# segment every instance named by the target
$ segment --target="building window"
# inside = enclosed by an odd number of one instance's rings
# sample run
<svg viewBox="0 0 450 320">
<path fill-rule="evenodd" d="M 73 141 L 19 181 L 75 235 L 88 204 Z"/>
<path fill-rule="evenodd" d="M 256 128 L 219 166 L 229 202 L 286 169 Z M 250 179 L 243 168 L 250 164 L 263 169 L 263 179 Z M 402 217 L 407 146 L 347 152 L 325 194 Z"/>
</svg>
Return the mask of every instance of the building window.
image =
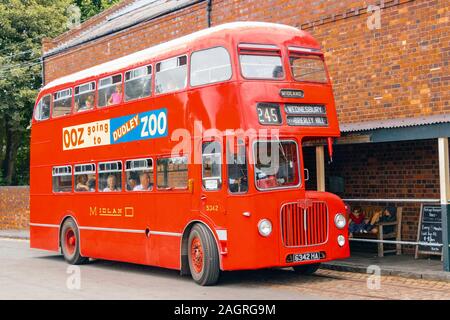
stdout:
<svg viewBox="0 0 450 320">
<path fill-rule="evenodd" d="M 149 158 L 147 159 L 142 159 L 130 160 L 126 161 L 126 187 L 127 191 L 151 191 L 153 188 L 153 160 Z"/>
<path fill-rule="evenodd" d="M 162 158 L 157 160 L 157 185 L 158 189 L 170 190 L 175 189 L 186 189 L 188 185 L 188 172 L 187 157 L 175 157 L 173 158 Z"/>
<path fill-rule="evenodd" d="M 74 186 L 75 192 L 94 192 L 96 189 L 96 168 L 95 164 L 82 164 L 80 165 L 76 165 L 74 166 L 75 188 Z"/>
<path fill-rule="evenodd" d="M 182 56 L 180 57 L 173 58 L 157 63 L 156 66 L 156 72 L 155 79 L 156 93 L 161 94 L 175 91 L 180 90 L 185 88 L 187 83 L 187 56 Z"/>
<path fill-rule="evenodd" d="M 152 66 L 149 65 L 132 70 L 125 73 L 125 101 L 130 101 L 142 98 L 149 97 L 151 93 Z"/>
<path fill-rule="evenodd" d="M 70 114 L 71 113 L 72 101 L 72 89 L 70 88 L 71 89 L 67 89 L 59 91 L 55 93 L 54 92 L 53 108 L 52 117 L 58 117 Z"/>
<path fill-rule="evenodd" d="M 123 95 L 122 90 L 122 74 L 117 75 L 101 79 L 99 82 L 98 97 L 98 106 L 101 107 L 113 105 L 116 105 L 122 102 Z"/>
<path fill-rule="evenodd" d="M 241 69 L 243 77 L 250 79 L 284 79 L 284 74 L 281 56 L 269 55 L 242 54 L 240 56 L 240 61 Z"/>
<path fill-rule="evenodd" d="M 95 104 L 95 90 L 96 86 L 95 82 L 91 82 L 75 87 L 75 109 L 74 107 L 75 112 L 80 112 L 93 109 Z"/>
<path fill-rule="evenodd" d="M 247 162 L 246 147 L 243 142 L 238 144 L 236 148 L 228 146 L 227 151 L 227 162 L 228 184 L 229 191 L 232 193 L 246 193 L 248 190 L 248 171 Z"/>
<path fill-rule="evenodd" d="M 222 181 L 222 157 L 221 146 L 219 142 L 205 142 L 202 146 L 202 184 L 204 189 L 210 191 L 217 190 L 221 189 Z"/>
<path fill-rule="evenodd" d="M 115 161 L 113 162 L 109 162 L 99 163 L 99 192 L 120 192 L 122 184 L 122 163 L 119 161 Z"/>
<path fill-rule="evenodd" d="M 70 166 L 59 166 L 57 167 L 53 167 L 52 172 L 52 188 L 53 192 L 57 193 L 66 192 L 71 192 L 72 190 L 72 167 Z"/>
<path fill-rule="evenodd" d="M 38 103 L 35 110 L 35 119 L 40 121 L 43 120 L 49 119 L 50 115 L 50 111 L 51 95 L 47 95 L 43 97 L 42 97 L 40 101 Z"/>
<path fill-rule="evenodd" d="M 228 52 L 223 46 L 195 52 L 191 55 L 191 65 L 190 80 L 191 86 L 196 86 L 229 80 L 232 75 L 231 60 Z"/>
</svg>

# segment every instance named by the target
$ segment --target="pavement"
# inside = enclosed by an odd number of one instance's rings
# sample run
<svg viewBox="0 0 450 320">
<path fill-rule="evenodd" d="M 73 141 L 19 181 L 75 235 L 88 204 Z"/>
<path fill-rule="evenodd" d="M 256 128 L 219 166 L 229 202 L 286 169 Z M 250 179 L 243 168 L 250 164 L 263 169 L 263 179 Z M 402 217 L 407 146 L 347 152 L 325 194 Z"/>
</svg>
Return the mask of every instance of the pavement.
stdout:
<svg viewBox="0 0 450 320">
<path fill-rule="evenodd" d="M 195 300 L 256 299 L 266 300 L 277 299 L 301 300 L 318 299 L 445 299 L 450 300 L 450 282 L 419 279 L 410 279 L 388 275 L 377 276 L 360 273 L 344 272 L 333 270 L 320 269 L 314 276 L 299 276 L 290 269 L 276 269 L 230 272 L 224 272 L 218 285 L 211 287 L 202 287 L 195 284 L 190 277 L 181 277 L 177 271 L 126 263 L 96 260 L 80 267 L 68 265 L 58 253 L 30 249 L 28 240 L 2 238 L 0 242 L 0 299 L 139 299 L 191 299 Z"/>
</svg>

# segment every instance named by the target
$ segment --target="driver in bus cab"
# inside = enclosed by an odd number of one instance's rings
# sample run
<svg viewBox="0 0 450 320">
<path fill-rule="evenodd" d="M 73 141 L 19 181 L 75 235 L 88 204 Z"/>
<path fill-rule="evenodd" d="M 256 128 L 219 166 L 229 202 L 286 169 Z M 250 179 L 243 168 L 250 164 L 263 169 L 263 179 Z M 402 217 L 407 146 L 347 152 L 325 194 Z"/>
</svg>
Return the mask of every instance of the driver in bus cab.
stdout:
<svg viewBox="0 0 450 320">
<path fill-rule="evenodd" d="M 150 183 L 150 176 L 148 172 L 142 172 L 139 177 L 140 184 L 135 187 L 134 187 L 133 191 L 146 191 L 151 190 L 152 186 Z"/>
</svg>

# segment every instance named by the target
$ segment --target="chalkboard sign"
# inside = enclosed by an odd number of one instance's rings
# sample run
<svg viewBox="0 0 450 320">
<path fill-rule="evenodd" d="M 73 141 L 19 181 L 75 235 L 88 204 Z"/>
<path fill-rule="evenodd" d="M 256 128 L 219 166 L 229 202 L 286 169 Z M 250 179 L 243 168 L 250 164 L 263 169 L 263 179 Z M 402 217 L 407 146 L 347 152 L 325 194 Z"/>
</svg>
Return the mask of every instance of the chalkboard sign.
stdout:
<svg viewBox="0 0 450 320">
<path fill-rule="evenodd" d="M 431 243 L 442 244 L 442 210 L 440 205 L 422 205 L 421 210 L 418 233 L 418 242 Z M 442 255 L 442 247 L 436 246 L 431 246 L 417 245 L 416 250 L 416 259 L 419 253 L 423 254 L 427 254 Z"/>
</svg>

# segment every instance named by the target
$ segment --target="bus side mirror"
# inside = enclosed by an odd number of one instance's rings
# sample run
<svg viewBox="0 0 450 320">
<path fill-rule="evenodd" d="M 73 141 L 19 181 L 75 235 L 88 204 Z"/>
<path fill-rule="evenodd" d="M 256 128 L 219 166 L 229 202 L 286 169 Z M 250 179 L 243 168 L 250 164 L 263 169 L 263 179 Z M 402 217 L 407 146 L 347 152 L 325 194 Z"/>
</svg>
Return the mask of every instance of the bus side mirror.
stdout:
<svg viewBox="0 0 450 320">
<path fill-rule="evenodd" d="M 309 171 L 308 169 L 304 169 L 304 177 L 305 181 L 309 181 L 310 175 L 309 176 Z"/>
</svg>

